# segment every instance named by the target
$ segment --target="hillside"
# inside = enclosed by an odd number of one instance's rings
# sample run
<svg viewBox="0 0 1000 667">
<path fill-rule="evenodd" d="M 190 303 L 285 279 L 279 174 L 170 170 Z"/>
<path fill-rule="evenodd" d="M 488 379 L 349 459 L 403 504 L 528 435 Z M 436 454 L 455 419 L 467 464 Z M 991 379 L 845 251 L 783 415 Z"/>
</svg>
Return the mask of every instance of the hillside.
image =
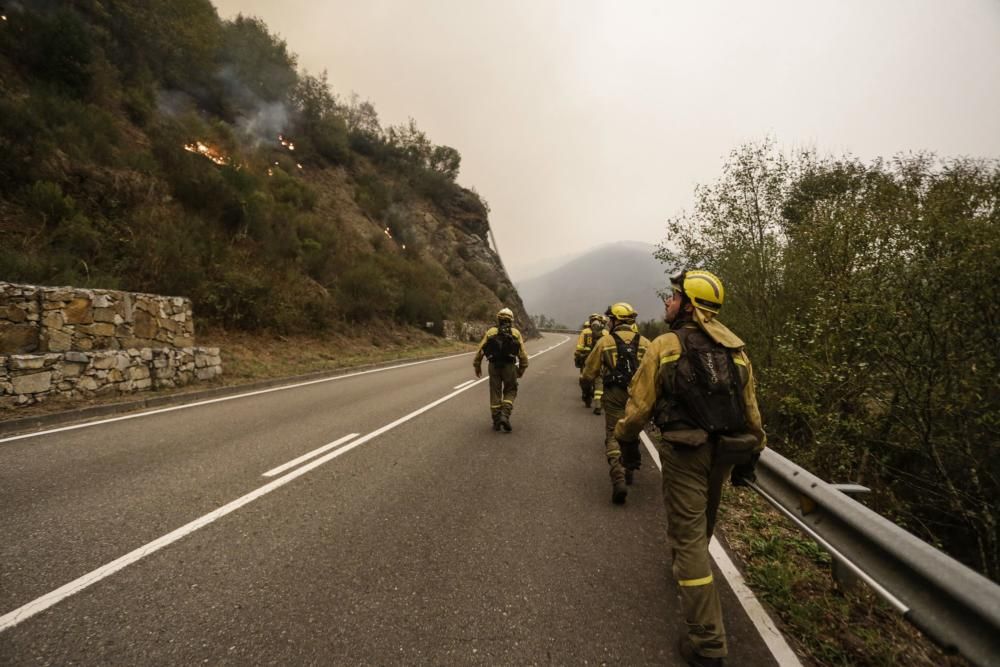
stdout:
<svg viewBox="0 0 1000 667">
<path fill-rule="evenodd" d="M 412 120 L 405 126 L 383 127 L 373 106 L 365 101 L 339 99 L 324 78 L 301 73 L 289 47 L 256 18 L 222 21 L 208 0 L 179 0 L 168 3 L 133 3 L 122 0 L 87 0 L 75 3 L 41 2 L 8 6 L 0 33 L 0 279 L 14 282 L 118 289 L 192 297 L 198 325 L 242 330 L 310 333 L 386 323 L 441 330 L 442 320 L 487 321 L 504 304 L 514 309 L 524 329 L 534 332 L 516 291 L 489 243 L 488 205 L 477 194 L 456 184 L 462 157 L 455 148 L 433 144 Z"/>
<path fill-rule="evenodd" d="M 658 319 L 662 317 L 664 309 L 662 301 L 656 294 L 666 286 L 665 266 L 653 257 L 655 246 L 638 242 L 625 241 L 597 247 L 546 273 L 518 284 L 518 289 L 530 314 L 543 315 L 569 327 L 575 327 L 594 311 L 603 312 L 608 305 L 618 301 L 627 301 L 638 311 L 640 320 Z"/>
</svg>

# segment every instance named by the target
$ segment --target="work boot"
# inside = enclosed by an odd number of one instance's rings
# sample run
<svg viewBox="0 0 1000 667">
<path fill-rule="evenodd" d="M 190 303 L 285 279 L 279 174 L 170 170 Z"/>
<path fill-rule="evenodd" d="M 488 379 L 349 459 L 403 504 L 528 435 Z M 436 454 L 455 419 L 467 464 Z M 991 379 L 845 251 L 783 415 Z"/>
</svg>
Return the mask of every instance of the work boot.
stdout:
<svg viewBox="0 0 1000 667">
<path fill-rule="evenodd" d="M 503 414 L 500 419 L 499 423 L 503 430 L 507 432 L 511 432 L 512 428 L 509 417 Z"/>
<path fill-rule="evenodd" d="M 494 418 L 492 422 L 492 427 L 494 431 L 499 431 L 501 427 L 500 428 L 500 423 L 499 418 Z"/>
<path fill-rule="evenodd" d="M 613 486 L 612 503 L 621 505 L 625 503 L 628 492 L 626 485 L 622 482 L 615 482 Z"/>
<path fill-rule="evenodd" d="M 602 414 L 602 410 L 600 407 L 596 407 L 593 409 L 593 413 L 596 415 L 600 415 Z"/>
<path fill-rule="evenodd" d="M 625 472 L 625 484 L 631 486 L 634 480 L 634 470 L 626 467 Z"/>
<path fill-rule="evenodd" d="M 585 407 L 590 408 L 592 403 L 591 399 L 588 397 L 584 397 L 584 399 L 583 399 Z"/>
<path fill-rule="evenodd" d="M 687 637 L 680 638 L 678 647 L 681 655 L 684 659 L 689 667 L 724 667 L 724 659 L 717 657 L 713 658 L 700 655 L 695 650 L 690 641 Z"/>
</svg>

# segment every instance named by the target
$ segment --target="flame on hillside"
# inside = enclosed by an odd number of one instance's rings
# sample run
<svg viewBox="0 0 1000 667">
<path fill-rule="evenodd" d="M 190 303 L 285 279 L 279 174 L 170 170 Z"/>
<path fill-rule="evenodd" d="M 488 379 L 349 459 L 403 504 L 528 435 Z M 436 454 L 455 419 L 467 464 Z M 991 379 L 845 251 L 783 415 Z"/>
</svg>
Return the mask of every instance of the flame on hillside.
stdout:
<svg viewBox="0 0 1000 667">
<path fill-rule="evenodd" d="M 222 153 L 216 148 L 197 140 L 196 142 L 185 144 L 183 148 L 189 152 L 201 155 L 209 159 L 217 165 L 228 165 L 230 162 L 230 158 Z"/>
<path fill-rule="evenodd" d="M 278 134 L 278 139 L 281 145 L 285 147 L 290 151 L 295 151 L 295 146 L 291 139 L 282 134 Z"/>
</svg>

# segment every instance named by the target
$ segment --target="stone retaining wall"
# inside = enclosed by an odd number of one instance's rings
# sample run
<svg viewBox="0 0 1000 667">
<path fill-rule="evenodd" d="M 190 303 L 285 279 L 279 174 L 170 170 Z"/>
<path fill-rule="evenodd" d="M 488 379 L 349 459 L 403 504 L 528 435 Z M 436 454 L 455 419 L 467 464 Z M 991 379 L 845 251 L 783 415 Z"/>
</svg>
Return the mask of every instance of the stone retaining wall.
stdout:
<svg viewBox="0 0 1000 667">
<path fill-rule="evenodd" d="M 152 389 L 169 388 L 186 385 L 192 382 L 211 379 L 222 374 L 221 360 L 218 348 L 151 348 L 116 350 L 0 356 L 0 404 L 18 406 L 34 404 L 56 395 L 71 398 L 91 398 L 97 396 L 128 394 Z"/>
<path fill-rule="evenodd" d="M 447 320 L 443 322 L 444 337 L 449 340 L 454 340 L 466 342 L 480 342 L 485 332 L 494 324 L 487 322 L 458 322 Z"/>
<path fill-rule="evenodd" d="M 191 302 L 186 298 L 107 290 L 93 290 L 68 287 L 47 287 L 0 282 L 0 354 L 16 354 L 117 349 L 169 347 L 183 348 L 194 346 L 194 330 Z"/>
<path fill-rule="evenodd" d="M 213 378 L 222 374 L 219 349 L 194 347 L 194 326 L 190 299 L 108 290 L 92 290 L 67 287 L 47 287 L 0 282 L 0 406 L 21 406 L 40 402 L 54 396 L 81 398 L 132 393 L 151 389 L 170 388 Z"/>
</svg>

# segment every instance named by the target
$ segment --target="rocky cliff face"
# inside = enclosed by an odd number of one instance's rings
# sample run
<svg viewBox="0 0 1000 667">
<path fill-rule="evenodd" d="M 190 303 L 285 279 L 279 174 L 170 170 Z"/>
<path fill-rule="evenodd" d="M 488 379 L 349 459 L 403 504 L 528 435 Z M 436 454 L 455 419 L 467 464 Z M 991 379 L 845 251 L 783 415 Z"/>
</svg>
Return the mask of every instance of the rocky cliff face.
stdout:
<svg viewBox="0 0 1000 667">
<path fill-rule="evenodd" d="M 436 201 L 416 195 L 384 173 L 373 168 L 369 171 L 355 165 L 353 169 L 334 168 L 305 175 L 305 179 L 316 187 L 320 195 L 316 210 L 330 220 L 335 219 L 348 236 L 354 258 L 374 253 L 389 253 L 419 258 L 439 270 L 434 279 L 447 284 L 446 290 L 451 296 L 447 303 L 441 304 L 445 319 L 456 322 L 492 322 L 498 309 L 509 306 L 514 312 L 518 327 L 529 337 L 538 335 L 521 298 L 499 257 L 489 243 L 490 227 L 487 208 L 474 191 L 453 187 L 449 195 Z M 383 212 L 375 217 L 357 202 L 359 172 L 366 178 L 379 179 L 387 190 L 402 194 Z"/>
</svg>

